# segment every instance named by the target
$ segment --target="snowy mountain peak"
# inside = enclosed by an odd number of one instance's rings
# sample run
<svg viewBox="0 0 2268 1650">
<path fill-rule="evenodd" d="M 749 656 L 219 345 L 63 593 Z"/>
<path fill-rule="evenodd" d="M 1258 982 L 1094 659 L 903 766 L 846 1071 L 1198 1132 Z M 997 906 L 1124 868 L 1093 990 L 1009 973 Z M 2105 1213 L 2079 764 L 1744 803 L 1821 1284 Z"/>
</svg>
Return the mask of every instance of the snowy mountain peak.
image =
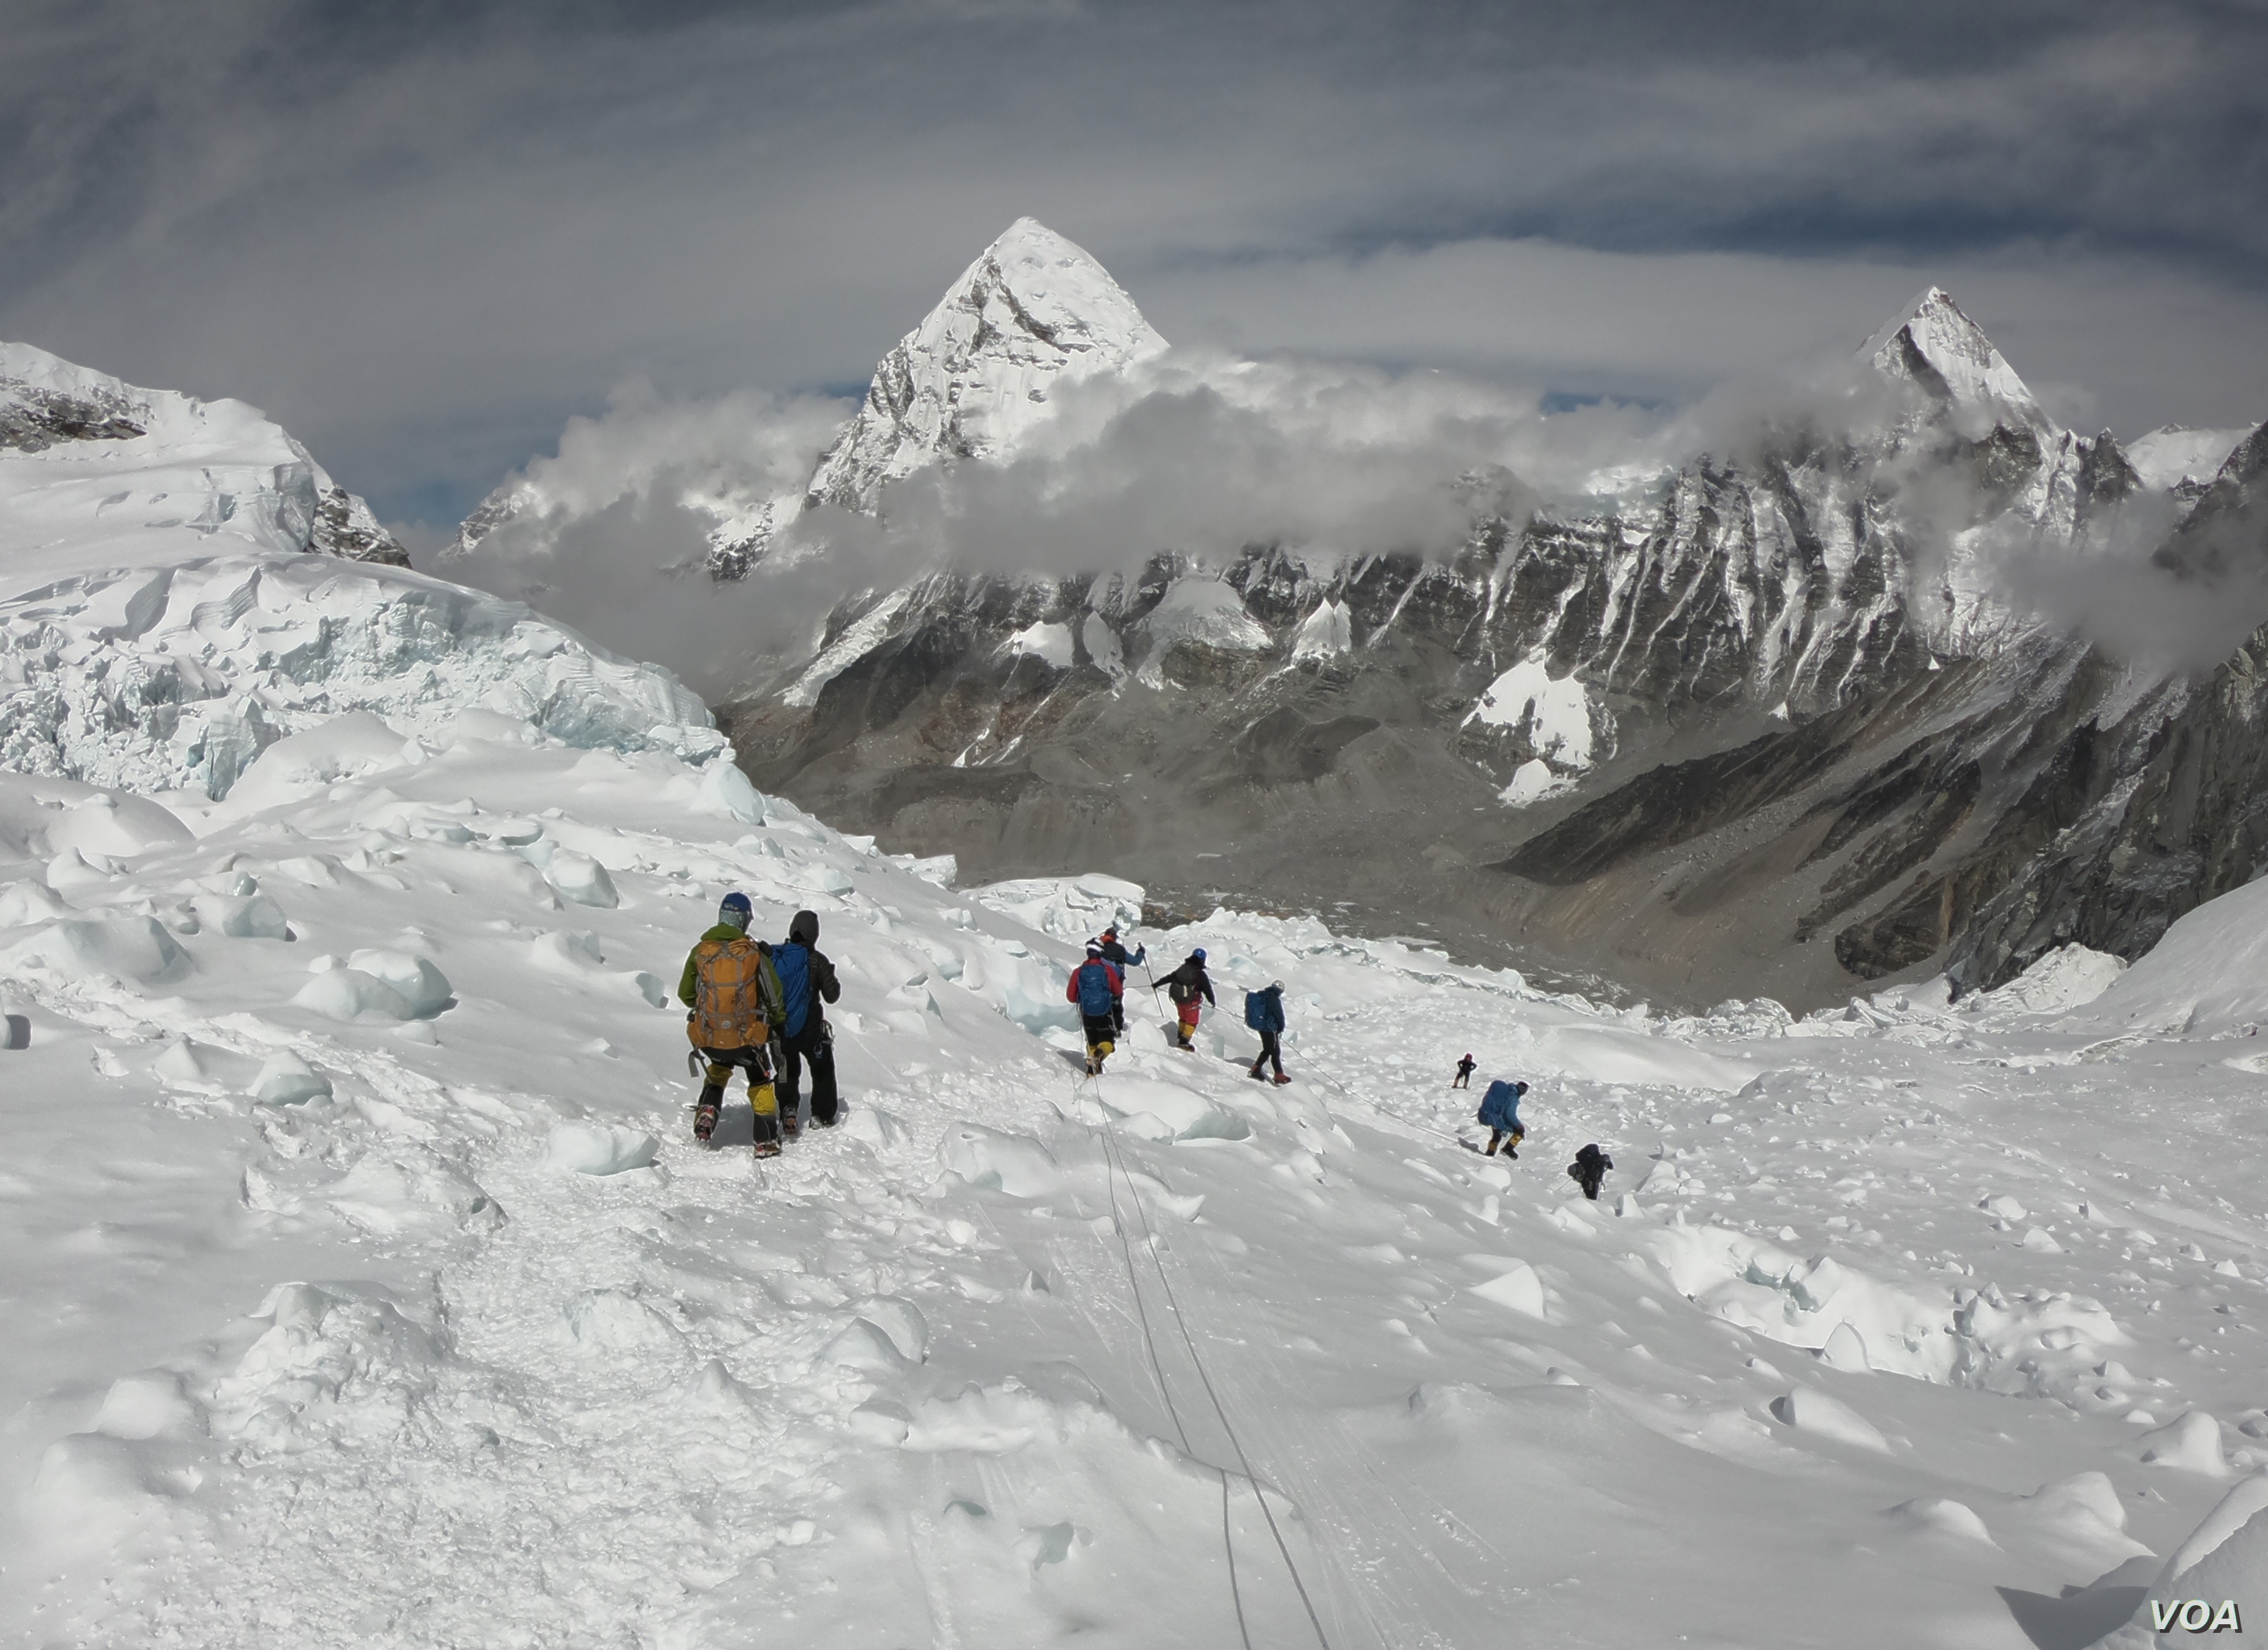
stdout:
<svg viewBox="0 0 2268 1650">
<path fill-rule="evenodd" d="M 0 539 L 74 552 L 91 537 L 109 544 L 122 561 L 138 553 L 129 541 L 179 532 L 248 538 L 262 548 L 306 551 L 406 566 L 408 556 L 361 499 L 339 487 L 299 443 L 256 409 L 235 400 L 204 401 L 177 393 L 137 387 L 27 344 L 0 342 Z"/>
<path fill-rule="evenodd" d="M 1884 374 L 1918 384 L 1935 400 L 1958 409 L 2012 413 L 2021 422 L 2045 430 L 2051 424 L 2030 391 L 1985 335 L 1944 290 L 1932 285 L 1862 345 L 1860 354 Z"/>
<path fill-rule="evenodd" d="M 1124 369 L 1167 348 L 1129 296 L 1089 254 L 1031 217 L 1019 218 L 966 269 L 929 315 L 880 362 L 864 405 L 820 463 L 807 490 L 807 500 L 872 512 L 884 485 L 940 460 L 1006 457 L 1027 432 L 1048 416 L 1050 392 L 1062 384 Z"/>
</svg>

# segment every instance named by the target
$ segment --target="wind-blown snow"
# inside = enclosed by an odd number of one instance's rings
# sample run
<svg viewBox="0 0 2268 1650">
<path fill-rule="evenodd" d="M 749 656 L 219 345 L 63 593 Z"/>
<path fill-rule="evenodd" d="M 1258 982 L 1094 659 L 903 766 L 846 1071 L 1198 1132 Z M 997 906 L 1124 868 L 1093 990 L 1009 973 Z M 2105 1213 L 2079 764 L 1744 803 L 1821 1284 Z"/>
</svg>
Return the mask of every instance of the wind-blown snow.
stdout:
<svg viewBox="0 0 2268 1650">
<path fill-rule="evenodd" d="M 2125 446 L 2126 456 L 2146 487 L 2169 491 L 2189 488 L 2199 490 L 2211 482 L 2240 443 L 2257 426 L 2205 430 L 2169 424 L 2134 439 Z"/>
</svg>

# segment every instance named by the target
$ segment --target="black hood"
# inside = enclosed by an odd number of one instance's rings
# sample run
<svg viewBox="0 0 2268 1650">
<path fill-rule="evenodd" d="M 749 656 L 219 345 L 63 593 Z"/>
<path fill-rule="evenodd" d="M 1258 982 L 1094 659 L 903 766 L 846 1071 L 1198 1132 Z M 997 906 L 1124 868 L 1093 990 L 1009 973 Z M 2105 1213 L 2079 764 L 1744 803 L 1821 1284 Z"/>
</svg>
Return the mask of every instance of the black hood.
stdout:
<svg viewBox="0 0 2268 1650">
<path fill-rule="evenodd" d="M 807 910 L 797 912 L 792 920 L 789 932 L 789 942 L 806 946 L 814 944 L 818 936 L 819 925 L 818 917 L 814 911 Z"/>
</svg>

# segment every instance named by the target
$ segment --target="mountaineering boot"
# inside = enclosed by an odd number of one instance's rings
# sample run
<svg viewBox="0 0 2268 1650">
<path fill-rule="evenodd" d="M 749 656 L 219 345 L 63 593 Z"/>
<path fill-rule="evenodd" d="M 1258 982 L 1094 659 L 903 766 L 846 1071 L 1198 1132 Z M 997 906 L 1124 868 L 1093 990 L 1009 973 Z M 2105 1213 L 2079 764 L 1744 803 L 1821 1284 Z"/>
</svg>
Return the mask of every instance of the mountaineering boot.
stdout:
<svg viewBox="0 0 2268 1650">
<path fill-rule="evenodd" d="M 1285 1074 L 1279 1072 L 1275 1075 L 1272 1079 L 1273 1083 L 1279 1085 L 1288 1084 L 1292 1080 Z"/>
<path fill-rule="evenodd" d="M 768 1079 L 756 1083 L 751 1089 L 753 1117 L 754 1154 L 759 1159 L 777 1157 L 780 1154 L 780 1120 L 776 1090 L 772 1083 Z"/>
<path fill-rule="evenodd" d="M 704 1086 L 697 1097 L 693 1131 L 696 1140 L 705 1145 L 710 1142 L 718 1117 L 723 1091 L 722 1086 L 714 1083 Z"/>
</svg>

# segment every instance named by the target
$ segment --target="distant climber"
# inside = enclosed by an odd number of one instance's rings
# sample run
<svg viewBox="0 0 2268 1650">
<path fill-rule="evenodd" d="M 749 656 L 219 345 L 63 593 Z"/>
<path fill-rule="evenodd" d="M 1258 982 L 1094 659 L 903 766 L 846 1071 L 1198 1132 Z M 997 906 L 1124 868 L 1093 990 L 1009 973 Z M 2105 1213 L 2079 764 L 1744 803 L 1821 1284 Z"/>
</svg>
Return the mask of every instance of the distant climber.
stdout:
<svg viewBox="0 0 2268 1650">
<path fill-rule="evenodd" d="M 1085 961 L 1072 970 L 1066 990 L 1066 1000 L 1077 1005 L 1082 1020 L 1087 1050 L 1086 1070 L 1088 1076 L 1099 1074 L 1108 1056 L 1114 1050 L 1123 991 L 1123 978 L 1119 969 L 1104 959 L 1100 940 L 1089 940 Z"/>
<path fill-rule="evenodd" d="M 1199 1020 L 1202 1003 L 1219 1006 L 1206 969 L 1206 950 L 1199 947 L 1163 981 L 1177 1013 L 1177 1050 L 1194 1050 L 1194 1035 Z"/>
<path fill-rule="evenodd" d="M 1518 1116 L 1518 1103 L 1528 1089 L 1527 1082 L 1500 1079 L 1491 1082 L 1477 1113 L 1477 1121 L 1491 1130 L 1491 1138 L 1484 1154 L 1495 1155 L 1502 1144 L 1507 1158 L 1518 1159 L 1517 1145 L 1525 1138 L 1525 1129 Z"/>
<path fill-rule="evenodd" d="M 1119 969 L 1123 975 L 1133 967 L 1146 965 L 1146 945 L 1139 946 L 1130 955 L 1120 939 L 1116 924 L 1103 930 L 1100 939 L 1102 957 Z"/>
<path fill-rule="evenodd" d="M 822 1004 L 838 1001 L 842 989 L 831 961 L 816 947 L 818 916 L 808 909 L 794 914 L 787 940 L 771 949 L 772 961 L 781 984 L 784 1017 L 776 1038 L 779 1048 L 778 1098 L 783 1131 L 790 1140 L 796 1138 L 799 1127 L 801 1067 L 807 1060 L 812 1074 L 812 1118 L 815 1127 L 830 1127 L 838 1121 L 839 1106 L 831 1028 L 825 1020 Z"/>
<path fill-rule="evenodd" d="M 1453 1089 L 1469 1089 L 1470 1077 L 1476 1065 L 1474 1057 L 1468 1051 L 1459 1061 L 1455 1068 L 1455 1076 L 1452 1084 Z"/>
<path fill-rule="evenodd" d="M 1280 1052 L 1280 1036 L 1286 1026 L 1282 1000 L 1283 983 L 1278 981 L 1260 991 L 1247 993 L 1245 1009 L 1246 1024 L 1259 1034 L 1262 1046 L 1260 1055 L 1254 1062 L 1248 1075 L 1256 1079 L 1264 1077 L 1263 1067 L 1273 1063 L 1274 1082 L 1284 1085 L 1291 1080 L 1284 1071 Z"/>
<path fill-rule="evenodd" d="M 1605 1174 L 1613 1168 L 1613 1160 L 1594 1144 L 1587 1144 L 1578 1153 L 1575 1161 L 1568 1166 L 1568 1174 L 1580 1183 L 1587 1198 L 1596 1201 Z"/>
<path fill-rule="evenodd" d="M 783 1017 L 781 984 L 767 945 L 746 936 L 754 911 L 747 895 L 733 891 L 720 902 L 717 923 L 703 934 L 687 958 L 677 994 L 688 1009 L 687 1035 L 705 1064 L 704 1084 L 696 1101 L 694 1135 L 704 1144 L 711 1138 L 732 1071 L 737 1067 L 746 1072 L 754 1113 L 754 1153 L 758 1159 L 778 1156 L 780 1146 L 777 1097 L 766 1050 Z"/>
<path fill-rule="evenodd" d="M 1119 939 L 1117 927 L 1114 924 L 1104 929 L 1099 939 L 1101 957 L 1119 971 L 1123 982 L 1130 977 L 1131 967 L 1146 964 L 1146 946 L 1140 947 L 1130 955 Z M 1125 1025 L 1123 993 L 1113 1012 L 1114 1029 L 1123 1039 Z"/>
</svg>

